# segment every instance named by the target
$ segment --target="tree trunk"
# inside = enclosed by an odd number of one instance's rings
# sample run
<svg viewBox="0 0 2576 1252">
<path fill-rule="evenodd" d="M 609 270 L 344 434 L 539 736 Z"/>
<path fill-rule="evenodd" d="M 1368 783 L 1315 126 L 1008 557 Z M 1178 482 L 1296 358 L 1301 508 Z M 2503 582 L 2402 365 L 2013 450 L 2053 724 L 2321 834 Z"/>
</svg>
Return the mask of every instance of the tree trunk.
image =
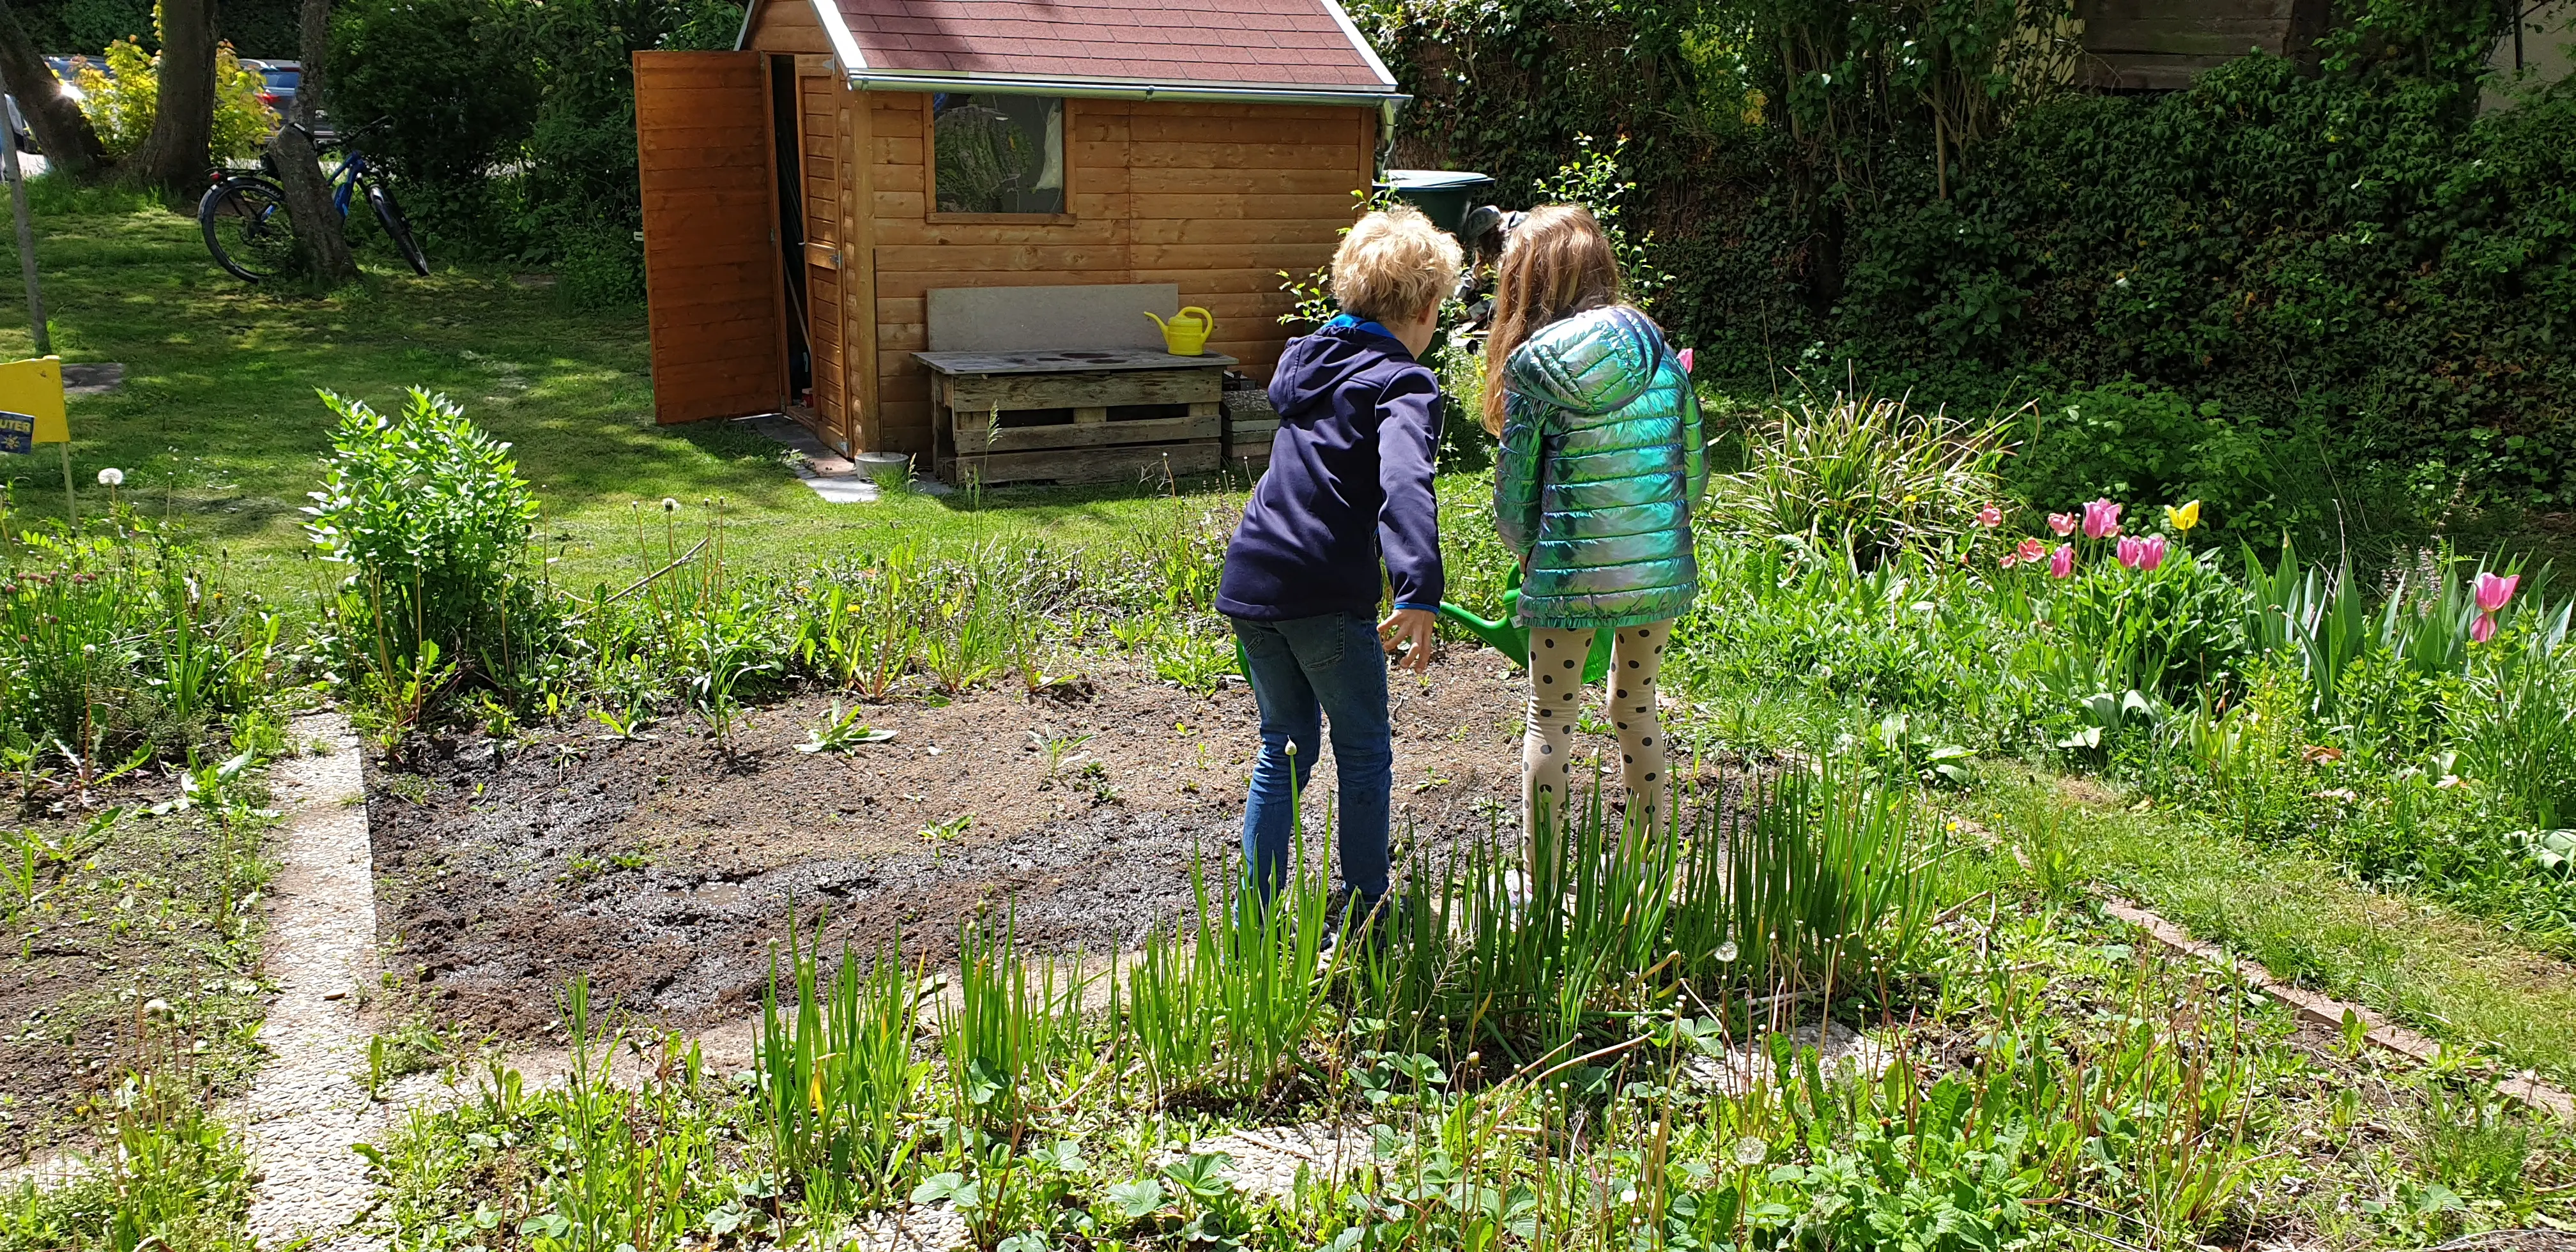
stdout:
<svg viewBox="0 0 2576 1252">
<path fill-rule="evenodd" d="M 84 180 L 97 176 L 105 167 L 106 157 L 94 129 L 73 100 L 62 92 L 59 83 L 6 1 L 0 0 L 0 79 L 17 102 L 33 138 L 46 157 L 50 169 Z"/>
<path fill-rule="evenodd" d="M 126 163 L 123 176 L 137 185 L 155 188 L 176 199 L 193 200 L 204 190 L 209 167 L 215 94 L 216 42 L 213 29 L 214 0 L 161 0 L 162 49 L 159 56 L 157 104 L 153 127 Z"/>
<path fill-rule="evenodd" d="M 300 19 L 301 75 L 294 103 L 294 125 L 281 126 L 270 142 L 269 154 L 280 178 L 296 242 L 296 264 L 307 277 L 330 286 L 356 279 L 357 270 L 311 135 L 322 109 L 330 0 L 302 0 Z"/>
</svg>

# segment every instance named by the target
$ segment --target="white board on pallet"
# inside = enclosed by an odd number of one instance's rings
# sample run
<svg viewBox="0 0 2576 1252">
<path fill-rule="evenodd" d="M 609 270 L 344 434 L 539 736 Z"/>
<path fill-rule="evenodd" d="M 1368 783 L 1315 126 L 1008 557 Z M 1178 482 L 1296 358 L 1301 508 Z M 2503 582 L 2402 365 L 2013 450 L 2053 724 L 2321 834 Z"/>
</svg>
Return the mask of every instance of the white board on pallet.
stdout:
<svg viewBox="0 0 2576 1252">
<path fill-rule="evenodd" d="M 1080 284 L 1026 287 L 934 288 L 927 291 L 927 326 L 930 352 L 1016 352 L 1058 350 L 1149 349 L 1162 352 L 1166 342 L 1147 312 L 1167 319 L 1181 307 L 1178 284 Z"/>
</svg>

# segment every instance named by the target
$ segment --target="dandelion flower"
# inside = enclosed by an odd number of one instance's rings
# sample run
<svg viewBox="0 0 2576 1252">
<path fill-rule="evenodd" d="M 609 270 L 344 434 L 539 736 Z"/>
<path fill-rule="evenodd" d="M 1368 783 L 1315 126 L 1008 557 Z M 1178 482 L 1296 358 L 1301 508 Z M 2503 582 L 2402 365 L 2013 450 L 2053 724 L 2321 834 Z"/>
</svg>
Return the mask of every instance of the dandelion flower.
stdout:
<svg viewBox="0 0 2576 1252">
<path fill-rule="evenodd" d="M 98 473 L 97 480 L 100 485 L 110 488 L 115 488 L 121 486 L 125 477 L 120 469 L 114 467 L 102 468 Z"/>
</svg>

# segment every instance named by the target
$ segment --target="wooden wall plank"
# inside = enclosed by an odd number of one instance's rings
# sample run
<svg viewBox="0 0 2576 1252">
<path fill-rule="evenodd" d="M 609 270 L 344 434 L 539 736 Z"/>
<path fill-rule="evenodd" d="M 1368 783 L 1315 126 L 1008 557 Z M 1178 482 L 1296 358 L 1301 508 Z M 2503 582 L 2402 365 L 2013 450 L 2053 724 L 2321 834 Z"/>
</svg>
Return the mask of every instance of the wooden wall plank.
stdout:
<svg viewBox="0 0 2576 1252">
<path fill-rule="evenodd" d="M 801 53 L 828 54 L 833 50 L 812 6 L 813 0 L 757 0 L 758 6 L 751 16 L 749 36 L 745 46 L 767 53 Z"/>
</svg>

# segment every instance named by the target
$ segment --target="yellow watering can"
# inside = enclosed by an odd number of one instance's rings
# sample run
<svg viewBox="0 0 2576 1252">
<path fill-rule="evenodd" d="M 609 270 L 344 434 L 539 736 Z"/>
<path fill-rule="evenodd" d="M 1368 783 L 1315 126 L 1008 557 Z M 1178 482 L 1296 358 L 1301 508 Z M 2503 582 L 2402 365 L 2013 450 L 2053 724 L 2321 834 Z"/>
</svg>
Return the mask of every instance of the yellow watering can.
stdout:
<svg viewBox="0 0 2576 1252">
<path fill-rule="evenodd" d="M 1194 356 L 1203 354 L 1214 324 L 1212 316 L 1205 309 L 1193 306 L 1184 308 L 1167 321 L 1149 312 L 1144 314 L 1158 325 L 1165 339 L 1168 352 L 1173 355 Z"/>
</svg>

